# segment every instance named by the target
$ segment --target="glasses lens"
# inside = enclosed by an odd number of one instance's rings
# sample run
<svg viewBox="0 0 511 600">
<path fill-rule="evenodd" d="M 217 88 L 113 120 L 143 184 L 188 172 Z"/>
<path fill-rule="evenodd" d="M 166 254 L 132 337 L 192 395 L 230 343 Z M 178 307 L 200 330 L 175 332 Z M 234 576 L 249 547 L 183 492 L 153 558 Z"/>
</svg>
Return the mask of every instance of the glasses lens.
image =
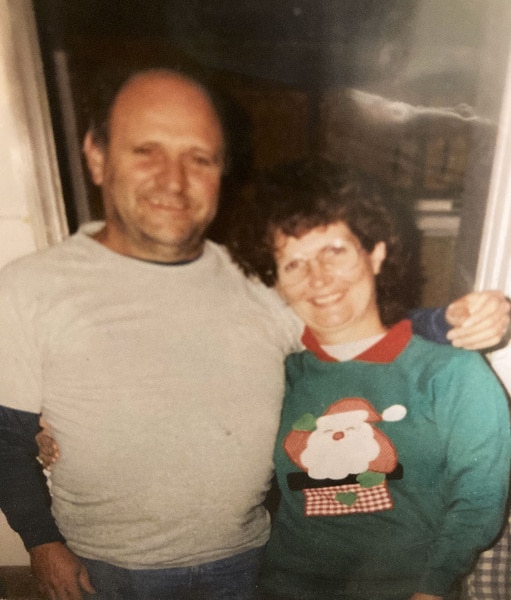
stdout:
<svg viewBox="0 0 511 600">
<path fill-rule="evenodd" d="M 345 272 L 350 270 L 357 264 L 359 252 L 358 248 L 354 243 L 343 240 L 337 240 L 319 250 L 314 257 L 310 258 L 297 257 L 284 263 L 279 265 L 278 269 L 279 279 L 280 283 L 286 285 L 295 285 L 300 283 L 306 279 L 309 274 L 311 266 L 311 262 L 316 262 L 321 268 L 337 272 Z"/>
<path fill-rule="evenodd" d="M 316 260 L 324 267 L 331 267 L 337 269 L 349 270 L 356 264 L 358 257 L 358 248 L 351 242 L 340 240 L 326 246 L 320 250 L 316 256 Z"/>
</svg>

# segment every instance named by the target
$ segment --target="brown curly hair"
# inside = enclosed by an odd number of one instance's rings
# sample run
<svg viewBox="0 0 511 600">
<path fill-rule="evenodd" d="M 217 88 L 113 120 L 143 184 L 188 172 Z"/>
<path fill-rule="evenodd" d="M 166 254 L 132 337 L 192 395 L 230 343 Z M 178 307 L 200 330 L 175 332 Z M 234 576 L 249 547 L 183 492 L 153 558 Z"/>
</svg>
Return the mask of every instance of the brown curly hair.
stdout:
<svg viewBox="0 0 511 600">
<path fill-rule="evenodd" d="M 378 242 L 383 241 L 386 245 L 386 258 L 376 279 L 377 300 L 381 320 L 387 327 L 402 319 L 407 310 L 417 305 L 420 292 L 421 272 L 413 264 L 413 253 L 404 246 L 399 224 L 399 209 L 388 200 L 384 200 L 374 181 L 362 176 L 351 168 L 338 165 L 323 158 L 314 157 L 279 167 L 255 184 L 253 196 L 244 203 L 237 216 L 238 224 L 233 230 L 227 244 L 234 259 L 248 275 L 256 275 L 268 286 L 274 286 L 277 280 L 277 269 L 274 257 L 274 241 L 276 232 L 280 231 L 289 236 L 298 237 L 317 227 L 341 221 L 347 225 L 366 251 L 371 253 Z"/>
</svg>

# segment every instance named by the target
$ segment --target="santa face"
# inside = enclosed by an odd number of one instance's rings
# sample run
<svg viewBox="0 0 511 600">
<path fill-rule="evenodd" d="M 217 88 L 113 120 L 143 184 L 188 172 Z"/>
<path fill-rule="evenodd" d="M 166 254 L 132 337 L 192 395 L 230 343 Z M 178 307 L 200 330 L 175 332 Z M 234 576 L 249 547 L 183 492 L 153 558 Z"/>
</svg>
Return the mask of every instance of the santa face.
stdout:
<svg viewBox="0 0 511 600">
<path fill-rule="evenodd" d="M 342 479 L 351 474 L 363 473 L 369 469 L 369 464 L 380 454 L 380 446 L 375 439 L 375 430 L 367 421 L 369 414 L 364 410 L 355 410 L 347 412 L 327 415 L 318 418 L 316 424 L 317 428 L 309 436 L 306 448 L 300 456 L 300 461 L 308 471 L 308 475 L 314 479 Z"/>
</svg>

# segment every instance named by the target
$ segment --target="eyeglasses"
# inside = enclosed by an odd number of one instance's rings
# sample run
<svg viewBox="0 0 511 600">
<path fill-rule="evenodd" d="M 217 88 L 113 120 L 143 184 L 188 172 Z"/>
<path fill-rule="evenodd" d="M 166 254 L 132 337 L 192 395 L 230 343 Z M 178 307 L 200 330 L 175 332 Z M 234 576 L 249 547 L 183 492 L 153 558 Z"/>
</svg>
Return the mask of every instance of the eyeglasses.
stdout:
<svg viewBox="0 0 511 600">
<path fill-rule="evenodd" d="M 321 268 L 327 271 L 341 273 L 347 272 L 354 268 L 358 262 L 360 250 L 360 246 L 350 241 L 338 239 L 320 249 L 314 256 L 310 257 L 297 256 L 278 264 L 278 275 L 280 284 L 290 286 L 297 285 L 306 279 L 310 272 L 312 261 L 316 262 Z"/>
</svg>

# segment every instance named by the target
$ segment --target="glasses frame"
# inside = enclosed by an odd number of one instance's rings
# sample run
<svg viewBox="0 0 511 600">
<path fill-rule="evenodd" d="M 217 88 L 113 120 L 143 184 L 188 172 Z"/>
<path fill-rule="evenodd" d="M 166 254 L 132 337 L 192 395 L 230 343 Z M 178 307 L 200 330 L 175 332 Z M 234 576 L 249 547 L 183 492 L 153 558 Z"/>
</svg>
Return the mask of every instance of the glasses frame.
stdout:
<svg viewBox="0 0 511 600">
<path fill-rule="evenodd" d="M 329 273 L 335 272 L 339 274 L 348 273 L 358 264 L 362 247 L 360 243 L 349 240 L 338 238 L 326 244 L 311 256 L 306 256 L 298 254 L 288 259 L 282 263 L 277 260 L 277 275 L 279 284 L 286 287 L 290 287 L 298 285 L 302 283 L 309 277 L 312 270 L 312 264 L 315 263 L 325 271 Z M 342 251 L 347 249 L 347 254 Z"/>
</svg>

